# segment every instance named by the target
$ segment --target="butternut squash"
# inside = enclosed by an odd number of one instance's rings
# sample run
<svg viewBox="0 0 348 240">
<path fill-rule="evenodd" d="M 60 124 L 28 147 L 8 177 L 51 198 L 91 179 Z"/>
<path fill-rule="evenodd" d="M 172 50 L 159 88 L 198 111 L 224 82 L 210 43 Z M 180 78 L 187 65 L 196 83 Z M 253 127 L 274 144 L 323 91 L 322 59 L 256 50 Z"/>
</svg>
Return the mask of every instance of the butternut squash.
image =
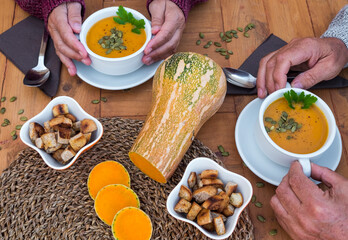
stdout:
<svg viewBox="0 0 348 240">
<path fill-rule="evenodd" d="M 107 186 L 106 186 L 99 191 L 96 197 L 95 201 L 94 206 L 96 213 L 101 220 L 110 226 L 117 212 L 125 207 L 130 207 L 130 206 L 140 208 L 140 202 L 135 192 L 131 189 L 121 184 L 112 184 Z"/>
<path fill-rule="evenodd" d="M 89 193 L 92 199 L 94 200 L 99 190 L 108 185 L 113 184 L 122 184 L 130 188 L 130 177 L 128 172 L 123 165 L 115 161 L 105 161 L 96 165 L 92 170 L 89 175 L 87 184 Z"/>
<path fill-rule="evenodd" d="M 189 52 L 181 52 L 173 55 L 168 58 L 160 65 L 155 74 L 153 81 L 153 87 L 152 106 L 145 123 L 129 153 L 130 160 L 142 171 L 153 179 L 161 183 L 165 183 L 172 175 L 201 127 L 219 108 L 223 103 L 226 92 L 226 80 L 223 72 L 220 66 L 211 59 L 200 54 Z"/>
<path fill-rule="evenodd" d="M 112 231 L 113 235 L 116 240 L 150 240 L 152 233 L 152 224 L 150 219 L 148 215 L 144 212 L 138 208 L 132 207 L 126 207 L 119 211 L 115 216 L 112 225 Z"/>
</svg>

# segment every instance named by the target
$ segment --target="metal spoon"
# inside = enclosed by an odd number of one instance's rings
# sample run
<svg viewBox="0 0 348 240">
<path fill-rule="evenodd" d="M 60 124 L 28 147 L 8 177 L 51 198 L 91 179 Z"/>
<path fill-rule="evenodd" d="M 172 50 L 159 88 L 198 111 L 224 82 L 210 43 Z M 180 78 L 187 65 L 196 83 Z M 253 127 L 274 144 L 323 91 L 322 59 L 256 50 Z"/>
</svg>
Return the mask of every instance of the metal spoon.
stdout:
<svg viewBox="0 0 348 240">
<path fill-rule="evenodd" d="M 254 88 L 256 85 L 256 78 L 252 75 L 249 73 L 239 69 L 235 69 L 226 67 L 227 68 L 223 68 L 226 78 L 227 81 L 232 84 L 240 87 L 249 88 Z M 287 76 L 287 80 L 293 79 L 300 73 L 298 72 L 290 71 Z"/>
<path fill-rule="evenodd" d="M 23 84 L 32 87 L 38 87 L 44 84 L 48 79 L 50 75 L 50 71 L 44 64 L 44 59 L 47 43 L 48 38 L 48 34 L 46 30 L 44 30 L 44 34 L 43 34 L 39 53 L 38 62 L 37 66 L 28 71 L 25 76 L 23 80 Z"/>
</svg>

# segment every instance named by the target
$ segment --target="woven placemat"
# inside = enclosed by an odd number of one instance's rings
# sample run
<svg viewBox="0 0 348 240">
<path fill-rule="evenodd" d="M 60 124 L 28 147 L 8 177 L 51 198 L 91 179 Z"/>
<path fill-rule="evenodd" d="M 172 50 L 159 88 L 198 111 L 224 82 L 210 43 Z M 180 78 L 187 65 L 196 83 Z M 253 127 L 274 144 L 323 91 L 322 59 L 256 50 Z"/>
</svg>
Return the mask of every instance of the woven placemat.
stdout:
<svg viewBox="0 0 348 240">
<path fill-rule="evenodd" d="M 72 167 L 63 171 L 57 171 L 49 168 L 43 161 L 37 152 L 28 148 L 19 153 L 16 160 L 3 173 L 0 177 L 0 239 L 112 239 L 111 228 L 98 219 L 93 207 L 94 202 L 89 196 L 86 184 L 89 173 L 96 164 L 106 160 L 116 160 L 125 166 L 131 177 L 131 187 L 138 195 L 141 203 L 141 207 L 151 218 L 153 225 L 153 232 L 152 239 L 207 239 L 201 232 L 191 225 L 177 220 L 170 216 L 166 209 L 166 199 L 170 192 L 179 181 L 188 163 L 194 158 L 203 156 L 211 158 L 222 164 L 212 151 L 196 140 L 185 155 L 176 172 L 167 184 L 162 185 L 149 178 L 136 168 L 129 159 L 127 154 L 143 124 L 142 121 L 117 118 L 104 118 L 100 119 L 104 127 L 104 134 L 100 142 L 87 152 L 81 155 Z M 229 239 L 254 239 L 253 226 L 246 211 L 243 211 L 235 230 Z"/>
</svg>

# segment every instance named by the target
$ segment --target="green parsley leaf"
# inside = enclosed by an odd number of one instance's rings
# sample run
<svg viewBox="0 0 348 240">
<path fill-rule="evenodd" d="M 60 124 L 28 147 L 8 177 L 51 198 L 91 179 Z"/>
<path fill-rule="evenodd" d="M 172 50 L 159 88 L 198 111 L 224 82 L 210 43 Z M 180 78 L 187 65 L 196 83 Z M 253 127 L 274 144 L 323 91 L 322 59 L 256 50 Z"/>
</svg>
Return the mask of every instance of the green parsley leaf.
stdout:
<svg viewBox="0 0 348 240">
<path fill-rule="evenodd" d="M 295 109 L 292 103 L 302 103 L 302 109 L 308 109 L 311 105 L 317 101 L 317 98 L 314 96 L 310 94 L 307 94 L 307 95 L 303 92 L 302 92 L 299 94 L 297 94 L 294 90 L 290 90 L 290 91 L 284 93 L 283 95 L 285 99 L 286 99 L 288 103 L 290 108 Z"/>
<path fill-rule="evenodd" d="M 123 6 L 119 6 L 118 11 L 115 13 L 119 16 L 113 18 L 115 22 L 116 22 L 123 25 L 128 22 L 129 23 L 133 25 L 134 27 L 132 30 L 133 33 L 139 34 L 141 33 L 140 29 L 145 29 L 145 23 L 144 19 L 137 20 L 133 15 L 131 12 L 127 12 Z"/>
</svg>

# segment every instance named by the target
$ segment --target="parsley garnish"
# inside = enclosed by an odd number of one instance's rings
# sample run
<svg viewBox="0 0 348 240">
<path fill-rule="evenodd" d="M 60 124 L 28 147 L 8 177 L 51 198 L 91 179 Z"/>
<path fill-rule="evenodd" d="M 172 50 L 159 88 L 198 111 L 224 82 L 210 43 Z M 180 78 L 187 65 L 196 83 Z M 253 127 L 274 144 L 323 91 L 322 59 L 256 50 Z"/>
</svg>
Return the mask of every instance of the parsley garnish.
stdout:
<svg viewBox="0 0 348 240">
<path fill-rule="evenodd" d="M 292 106 L 293 101 L 295 103 L 302 103 L 302 109 L 308 109 L 311 105 L 317 101 L 317 98 L 314 96 L 310 94 L 306 94 L 303 92 L 302 92 L 299 94 L 298 94 L 293 90 L 289 90 L 291 91 L 286 92 L 283 94 L 288 103 L 290 108 L 295 109 L 293 105 Z"/>
<path fill-rule="evenodd" d="M 134 33 L 139 34 L 141 33 L 140 30 L 145 28 L 145 23 L 144 19 L 140 19 L 140 20 L 135 19 L 132 13 L 126 11 L 124 7 L 123 6 L 119 6 L 118 11 L 115 13 L 119 16 L 113 18 L 115 22 L 119 23 L 119 24 L 123 25 L 128 22 L 129 23 L 131 23 L 134 27 L 131 31 Z"/>
</svg>

